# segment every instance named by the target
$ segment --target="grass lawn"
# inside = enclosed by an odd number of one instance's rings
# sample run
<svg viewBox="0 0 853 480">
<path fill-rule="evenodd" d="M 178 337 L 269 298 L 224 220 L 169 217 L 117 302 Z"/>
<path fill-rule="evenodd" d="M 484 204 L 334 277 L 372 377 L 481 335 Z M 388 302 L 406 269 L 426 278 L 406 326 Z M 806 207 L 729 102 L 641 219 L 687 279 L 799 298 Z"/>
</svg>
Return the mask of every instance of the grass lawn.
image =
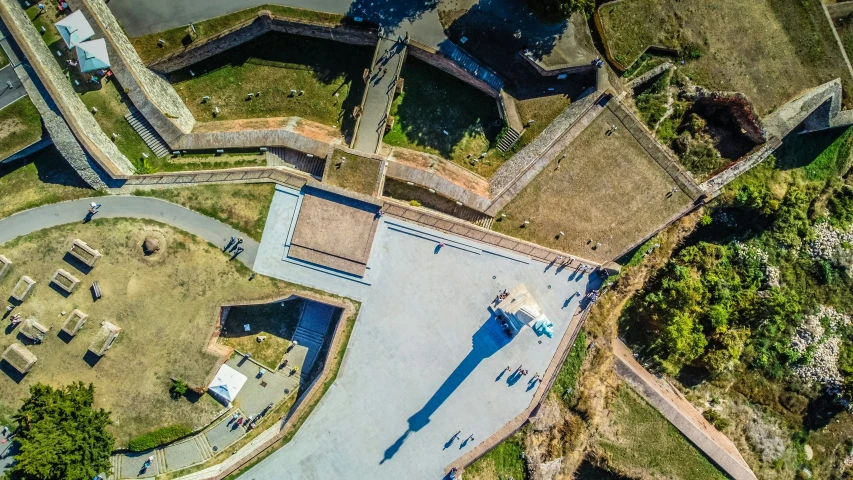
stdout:
<svg viewBox="0 0 853 480">
<path fill-rule="evenodd" d="M 610 424 L 601 430 L 597 446 L 604 455 L 609 465 L 618 472 L 631 477 L 681 479 L 723 479 L 728 478 L 721 472 L 673 426 L 649 404 L 627 386 L 621 385 L 617 392 L 617 396 L 611 407 Z"/>
<path fill-rule="evenodd" d="M 262 10 L 271 11 L 274 16 L 309 23 L 333 26 L 342 22 L 343 16 L 276 5 L 262 5 L 192 24 L 197 32 L 192 41 L 212 36 L 241 23 L 257 17 L 257 13 Z M 187 46 L 191 45 L 190 30 L 189 25 L 130 39 L 144 63 L 148 63 L 164 56 L 182 50 Z M 161 45 L 157 42 L 161 39 L 165 40 L 165 44 Z"/>
<path fill-rule="evenodd" d="M 418 60 L 410 58 L 404 64 L 400 77 L 404 79 L 404 91 L 393 101 L 390 114 L 396 119 L 392 130 L 384 136 L 383 142 L 389 145 L 413 149 L 441 156 L 484 176 L 488 177 L 500 166 L 502 160 L 481 161 L 472 165 L 471 160 L 493 147 L 503 125 L 499 115 L 496 100 L 458 79 Z"/>
<path fill-rule="evenodd" d="M 516 104 L 519 116 L 523 124 L 527 124 L 529 120 L 535 121 L 525 129 L 523 134 L 508 154 L 511 155 L 518 151 L 531 142 L 564 110 L 569 106 L 571 102 L 569 98 L 564 95 L 553 95 L 534 98 L 529 98 L 521 100 L 517 100 Z"/>
<path fill-rule="evenodd" d="M 5 67 L 5 66 L 10 64 L 10 61 L 3 50 L 1 48 L 0 50 L 0 68 Z"/>
<path fill-rule="evenodd" d="M 277 369 L 291 341 L 292 336 L 301 315 L 305 300 L 296 299 L 289 301 L 247 306 L 239 306 L 231 307 L 220 334 L 219 343 L 233 348 L 242 353 L 250 353 L 255 360 L 272 369 Z M 256 341 L 259 336 L 266 336 L 265 340 L 261 342 Z M 250 329 L 246 331 L 244 325 L 249 325 Z"/>
<path fill-rule="evenodd" d="M 99 191 L 91 189 L 67 163 L 54 147 L 48 147 L 24 159 L 7 164 L 0 164 L 0 219 L 23 210 L 57 202 L 101 195 Z"/>
<path fill-rule="evenodd" d="M 688 61 L 682 70 L 700 84 L 712 89 L 743 92 L 753 103 L 761 116 L 769 113 L 803 90 L 840 77 L 846 93 L 853 86 L 829 23 L 818 0 L 759 0 L 751 2 L 728 0 L 630 0 L 602 6 L 599 12 L 606 39 L 614 57 L 626 67 L 638 58 L 650 44 L 678 48 L 687 47 L 704 54 L 697 60 Z"/>
<path fill-rule="evenodd" d="M 20 275 L 27 274 L 38 282 L 30 297 L 13 312 L 34 318 L 52 329 L 42 344 L 28 347 L 39 359 L 34 369 L 17 383 L 5 366 L 0 377 L 0 405 L 16 408 L 27 395 L 29 387 L 39 381 L 55 386 L 75 381 L 94 384 L 97 392 L 96 406 L 111 411 L 115 425 L 111 427 L 121 447 L 130 439 L 159 428 L 180 423 L 200 426 L 210 421 L 222 406 L 210 398 L 172 400 L 169 395 L 170 378 L 181 378 L 194 385 L 206 384 L 218 359 L 205 350 L 216 323 L 217 307 L 223 303 L 281 298 L 304 292 L 303 288 L 261 276 L 248 281 L 250 270 L 238 262 L 229 262 L 227 255 L 205 241 L 165 225 L 126 219 L 103 219 L 84 224 L 71 224 L 33 233 L 0 246 L 0 251 L 15 262 L 13 273 L 0 280 L 0 290 L 10 291 Z M 81 288 L 66 298 L 47 285 L 56 268 L 65 268 L 81 278 L 85 286 L 96 279 L 101 285 L 105 296 L 95 304 L 87 287 Z M 83 358 L 100 321 L 111 320 L 123 330 L 110 351 L 96 363 Z M 64 253 L 74 238 L 81 238 L 105 255 L 87 275 L 63 260 Z M 67 343 L 56 335 L 64 319 L 60 312 L 78 308 L 89 315 L 89 320 L 77 336 Z M 161 237 L 161 252 L 152 257 L 145 257 L 140 246 L 148 235 Z M 17 340 L 17 330 L 6 328 L 0 338 L 0 349 Z"/>
<path fill-rule="evenodd" d="M 360 103 L 364 86 L 361 77 L 362 71 L 370 62 L 372 50 L 366 47 L 353 46 L 331 41 L 281 33 L 269 33 L 249 42 L 169 75 L 169 79 L 194 115 L 199 121 L 297 116 L 350 132 L 354 123 L 351 117 L 352 109 Z M 211 112 L 217 106 L 221 112 L 214 118 Z M 262 94 L 248 101 L 249 92 Z M 201 103 L 204 96 L 210 96 L 210 102 Z M 291 90 L 297 90 L 297 95 L 291 95 Z"/>
<path fill-rule="evenodd" d="M 260 241 L 275 188 L 273 183 L 259 183 L 257 184 L 240 184 L 204 185 L 189 187 L 166 189 L 138 190 L 133 193 L 136 195 L 154 197 L 163 199 L 183 206 L 196 211 L 225 223 L 246 234 L 251 238 Z"/>
<path fill-rule="evenodd" d="M 524 450 L 522 434 L 516 434 L 497 446 L 464 470 L 465 479 L 481 480 L 504 479 L 512 478 L 520 480 L 528 478 L 526 475 L 525 462 L 522 456 Z"/>
<path fill-rule="evenodd" d="M 493 223 L 493 228 L 499 232 L 599 261 L 612 259 L 691 203 L 689 198 L 679 190 L 668 199 L 666 195 L 676 185 L 669 175 L 652 159 L 609 110 L 605 110 L 591 125 L 584 130 L 565 152 L 567 157 L 560 162 L 558 157 L 524 188 L 503 210 L 507 218 Z M 611 124 L 619 125 L 618 130 L 608 137 L 605 132 Z M 526 219 L 531 223 L 524 228 L 520 227 Z M 561 230 L 566 234 L 560 238 L 555 238 Z M 602 244 L 593 250 L 596 243 Z"/>
<path fill-rule="evenodd" d="M 24 148 L 38 141 L 42 136 L 42 127 L 41 118 L 38 111 L 29 98 L 25 96 L 0 110 L 0 159 L 4 159 Z"/>
<path fill-rule="evenodd" d="M 265 154 L 258 152 L 247 152 L 245 153 L 226 153 L 222 154 L 208 153 L 189 153 L 185 155 L 175 156 L 168 156 L 157 170 L 166 172 L 234 168 L 267 166 Z"/>
<path fill-rule="evenodd" d="M 333 155 L 332 160 L 328 168 L 324 182 L 343 188 L 367 195 L 374 196 L 376 192 L 382 167 L 381 161 L 336 150 Z"/>
</svg>

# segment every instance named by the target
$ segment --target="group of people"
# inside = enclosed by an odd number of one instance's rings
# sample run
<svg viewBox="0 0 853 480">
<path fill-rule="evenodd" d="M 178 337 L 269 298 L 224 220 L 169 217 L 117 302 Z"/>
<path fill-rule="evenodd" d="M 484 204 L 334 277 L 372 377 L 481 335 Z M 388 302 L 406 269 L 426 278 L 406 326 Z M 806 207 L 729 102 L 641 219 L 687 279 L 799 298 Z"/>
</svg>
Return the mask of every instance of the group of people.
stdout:
<svg viewBox="0 0 853 480">
<path fill-rule="evenodd" d="M 250 415 L 246 418 L 236 411 L 229 422 L 229 424 L 233 424 L 237 427 L 245 426 L 247 431 L 251 430 L 256 427 L 257 422 L 265 416 L 272 409 L 273 405 L 271 402 L 263 411 L 256 415 Z"/>
<path fill-rule="evenodd" d="M 234 256 L 238 255 L 244 251 L 244 248 L 240 246 L 244 241 L 242 237 L 236 238 L 233 235 L 228 243 L 223 249 L 224 252 L 231 252 Z"/>
</svg>

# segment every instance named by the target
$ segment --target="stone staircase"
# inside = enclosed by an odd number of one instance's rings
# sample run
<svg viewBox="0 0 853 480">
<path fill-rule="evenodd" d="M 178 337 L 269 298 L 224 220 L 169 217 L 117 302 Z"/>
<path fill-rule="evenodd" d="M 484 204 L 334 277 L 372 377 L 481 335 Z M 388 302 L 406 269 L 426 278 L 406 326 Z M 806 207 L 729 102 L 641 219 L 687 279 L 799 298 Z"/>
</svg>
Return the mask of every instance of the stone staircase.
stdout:
<svg viewBox="0 0 853 480">
<path fill-rule="evenodd" d="M 111 472 L 108 476 L 108 480 L 117 480 L 122 476 L 120 475 L 121 469 L 121 461 L 123 456 L 119 454 L 113 454 L 110 458 Z"/>
<path fill-rule="evenodd" d="M 441 44 L 441 51 L 470 73 L 485 82 L 499 92 L 504 88 L 504 81 L 499 77 L 490 69 L 481 65 L 472 57 L 467 53 L 455 45 L 448 41 Z"/>
<path fill-rule="evenodd" d="M 213 457 L 215 454 L 205 434 L 199 434 L 194 437 L 194 441 L 195 441 L 200 452 L 205 461 Z"/>
<path fill-rule="evenodd" d="M 272 167 L 279 166 L 290 166 L 299 170 L 310 174 L 318 179 L 322 177 L 325 165 L 325 159 L 316 157 L 294 150 L 282 147 L 270 147 L 266 153 L 266 159 L 267 165 Z"/>
<path fill-rule="evenodd" d="M 307 301 L 292 339 L 302 346 L 306 347 L 308 351 L 302 367 L 301 378 L 304 381 L 311 370 L 317 358 L 322 347 L 333 315 L 335 311 L 335 307 L 329 305 L 311 301 Z"/>
<path fill-rule="evenodd" d="M 457 207 L 456 211 L 453 212 L 452 216 L 466 221 L 476 225 L 487 229 L 491 229 L 494 218 L 472 209 L 463 207 Z"/>
<path fill-rule="evenodd" d="M 507 129 L 503 136 L 500 139 L 497 147 L 500 151 L 505 153 L 509 151 L 518 140 L 522 134 L 511 127 L 507 127 Z"/>
<path fill-rule="evenodd" d="M 131 108 L 130 114 L 125 115 L 125 118 L 139 135 L 145 143 L 154 153 L 158 158 L 163 157 L 169 154 L 170 150 L 168 146 L 162 138 L 153 128 L 140 111 L 135 108 Z"/>
</svg>

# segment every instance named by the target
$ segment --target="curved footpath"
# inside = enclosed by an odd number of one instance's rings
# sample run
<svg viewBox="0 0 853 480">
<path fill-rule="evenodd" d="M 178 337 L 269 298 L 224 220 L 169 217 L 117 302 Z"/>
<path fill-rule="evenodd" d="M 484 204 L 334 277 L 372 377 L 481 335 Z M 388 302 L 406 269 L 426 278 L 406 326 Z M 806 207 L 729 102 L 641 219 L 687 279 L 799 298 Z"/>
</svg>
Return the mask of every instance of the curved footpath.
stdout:
<svg viewBox="0 0 853 480">
<path fill-rule="evenodd" d="M 83 222 L 92 201 L 102 205 L 94 219 L 105 218 L 132 218 L 158 221 L 183 230 L 220 247 L 228 243 L 232 236 L 238 237 L 242 236 L 244 241 L 241 245 L 245 250 L 236 258 L 251 268 L 254 264 L 260 244 L 244 234 L 225 224 L 176 204 L 155 198 L 134 196 L 106 196 L 102 197 L 76 200 L 47 205 L 20 212 L 0 220 L 0 245 L 16 238 L 43 229 L 76 222 Z"/>
</svg>

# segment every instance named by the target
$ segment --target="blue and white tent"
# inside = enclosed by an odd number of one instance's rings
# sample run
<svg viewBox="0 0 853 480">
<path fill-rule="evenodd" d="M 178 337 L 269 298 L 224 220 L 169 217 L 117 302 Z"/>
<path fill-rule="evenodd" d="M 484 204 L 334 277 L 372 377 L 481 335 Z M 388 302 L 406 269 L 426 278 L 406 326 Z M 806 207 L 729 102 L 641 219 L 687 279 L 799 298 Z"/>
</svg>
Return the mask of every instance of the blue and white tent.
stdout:
<svg viewBox="0 0 853 480">
<path fill-rule="evenodd" d="M 71 48 L 91 38 L 95 33 L 81 11 L 78 10 L 65 18 L 55 23 L 57 30 L 67 46 Z"/>
<path fill-rule="evenodd" d="M 77 44 L 75 48 L 81 72 L 84 73 L 94 71 L 101 69 L 106 69 L 110 67 L 110 63 L 105 40 L 103 39 L 95 39 Z"/>
</svg>

